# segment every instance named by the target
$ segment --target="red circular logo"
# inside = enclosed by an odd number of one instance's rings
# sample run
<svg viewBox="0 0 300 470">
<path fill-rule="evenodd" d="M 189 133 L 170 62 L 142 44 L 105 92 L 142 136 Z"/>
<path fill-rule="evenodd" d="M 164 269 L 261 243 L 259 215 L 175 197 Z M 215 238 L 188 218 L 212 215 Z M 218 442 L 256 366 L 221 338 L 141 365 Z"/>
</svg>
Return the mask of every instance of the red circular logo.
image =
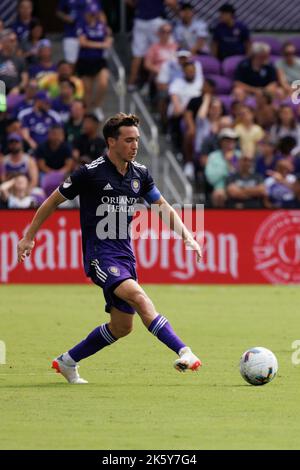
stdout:
<svg viewBox="0 0 300 470">
<path fill-rule="evenodd" d="M 273 284 L 291 284 L 300 283 L 300 211 L 279 211 L 266 218 L 257 231 L 255 235 L 253 248 L 256 268 L 267 280 Z"/>
</svg>

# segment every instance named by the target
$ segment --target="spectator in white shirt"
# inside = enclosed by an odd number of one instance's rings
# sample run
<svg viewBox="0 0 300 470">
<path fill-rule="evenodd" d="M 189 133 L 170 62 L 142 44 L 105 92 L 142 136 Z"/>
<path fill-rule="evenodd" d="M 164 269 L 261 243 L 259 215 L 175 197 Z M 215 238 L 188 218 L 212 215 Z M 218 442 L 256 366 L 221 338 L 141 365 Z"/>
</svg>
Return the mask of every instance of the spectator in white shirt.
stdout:
<svg viewBox="0 0 300 470">
<path fill-rule="evenodd" d="M 189 3 L 185 3 L 180 6 L 179 19 L 175 27 L 174 32 L 174 36 L 176 41 L 181 47 L 190 50 L 194 54 L 208 53 L 207 39 L 208 37 L 208 31 L 207 24 L 202 20 L 195 18 L 194 13 L 193 6 Z"/>
</svg>

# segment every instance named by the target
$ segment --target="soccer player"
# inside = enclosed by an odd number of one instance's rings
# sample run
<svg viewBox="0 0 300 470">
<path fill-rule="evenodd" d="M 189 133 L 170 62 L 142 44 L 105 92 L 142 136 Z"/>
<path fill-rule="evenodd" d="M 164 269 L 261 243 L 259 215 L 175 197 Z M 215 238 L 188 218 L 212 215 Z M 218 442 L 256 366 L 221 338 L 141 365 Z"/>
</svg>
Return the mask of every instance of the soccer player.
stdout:
<svg viewBox="0 0 300 470">
<path fill-rule="evenodd" d="M 110 315 L 110 322 L 97 327 L 81 342 L 54 360 L 51 366 L 64 376 L 69 383 L 76 384 L 88 383 L 78 374 L 78 362 L 92 355 L 130 333 L 133 325 L 133 315 L 136 311 L 149 331 L 179 356 L 173 366 L 180 371 L 200 369 L 201 362 L 176 334 L 166 318 L 157 312 L 152 302 L 138 283 L 135 267 L 135 259 L 127 229 L 125 239 L 123 230 L 110 229 L 109 236 L 101 236 L 99 226 L 104 220 L 104 214 L 110 213 L 121 216 L 122 209 L 126 209 L 126 226 L 132 218 L 130 209 L 141 196 L 150 204 L 156 204 L 168 214 L 170 221 L 170 228 L 182 236 L 186 246 L 196 251 L 198 262 L 201 256 L 201 248 L 184 225 L 175 211 L 162 196 L 156 187 L 146 167 L 136 162 L 139 139 L 139 121 L 136 116 L 119 113 L 107 120 L 103 128 L 103 133 L 108 149 L 107 153 L 90 163 L 79 168 L 57 189 L 50 196 L 37 211 L 24 237 L 18 244 L 18 261 L 24 261 L 25 257 L 30 255 L 35 243 L 34 238 L 42 224 L 63 201 L 80 196 L 80 214 L 84 263 L 86 273 L 94 283 L 102 288 L 106 302 L 106 310 Z"/>
</svg>

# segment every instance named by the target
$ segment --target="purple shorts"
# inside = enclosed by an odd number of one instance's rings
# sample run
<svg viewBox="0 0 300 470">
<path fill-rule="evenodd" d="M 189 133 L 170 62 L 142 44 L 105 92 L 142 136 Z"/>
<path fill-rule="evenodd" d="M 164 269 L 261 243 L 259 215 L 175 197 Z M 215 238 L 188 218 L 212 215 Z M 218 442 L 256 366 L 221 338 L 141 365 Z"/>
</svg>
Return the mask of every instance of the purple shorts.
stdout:
<svg viewBox="0 0 300 470">
<path fill-rule="evenodd" d="M 114 294 L 114 290 L 124 281 L 127 279 L 132 279 L 137 280 L 137 275 L 135 266 L 131 261 L 119 259 L 117 260 L 107 260 L 93 259 L 90 264 L 90 271 L 89 275 L 94 283 L 102 288 L 106 302 L 105 311 L 109 314 L 112 307 L 129 314 L 135 314 L 135 309 L 126 302 Z"/>
</svg>

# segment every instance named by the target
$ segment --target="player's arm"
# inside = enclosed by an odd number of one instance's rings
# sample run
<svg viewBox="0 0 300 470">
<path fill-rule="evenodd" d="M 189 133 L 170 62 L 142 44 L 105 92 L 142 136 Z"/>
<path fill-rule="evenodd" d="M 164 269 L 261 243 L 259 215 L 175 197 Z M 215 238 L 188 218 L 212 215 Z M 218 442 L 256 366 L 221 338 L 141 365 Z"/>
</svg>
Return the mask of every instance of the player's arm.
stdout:
<svg viewBox="0 0 300 470">
<path fill-rule="evenodd" d="M 181 219 L 173 208 L 166 200 L 163 196 L 159 196 L 161 197 L 156 201 L 153 202 L 159 206 L 159 215 L 162 220 L 168 224 L 170 224 L 170 229 L 172 230 L 180 236 L 181 236 L 186 246 L 196 251 L 197 257 L 197 261 L 199 262 L 202 256 L 202 251 L 200 246 L 196 240 L 195 240 L 190 232 L 184 224 Z"/>
<path fill-rule="evenodd" d="M 17 250 L 18 252 L 18 262 L 24 261 L 25 257 L 30 255 L 35 243 L 34 240 L 36 234 L 44 222 L 55 210 L 58 206 L 67 199 L 56 189 L 47 199 L 40 207 L 37 211 L 32 221 L 23 238 L 19 241 Z"/>
</svg>

